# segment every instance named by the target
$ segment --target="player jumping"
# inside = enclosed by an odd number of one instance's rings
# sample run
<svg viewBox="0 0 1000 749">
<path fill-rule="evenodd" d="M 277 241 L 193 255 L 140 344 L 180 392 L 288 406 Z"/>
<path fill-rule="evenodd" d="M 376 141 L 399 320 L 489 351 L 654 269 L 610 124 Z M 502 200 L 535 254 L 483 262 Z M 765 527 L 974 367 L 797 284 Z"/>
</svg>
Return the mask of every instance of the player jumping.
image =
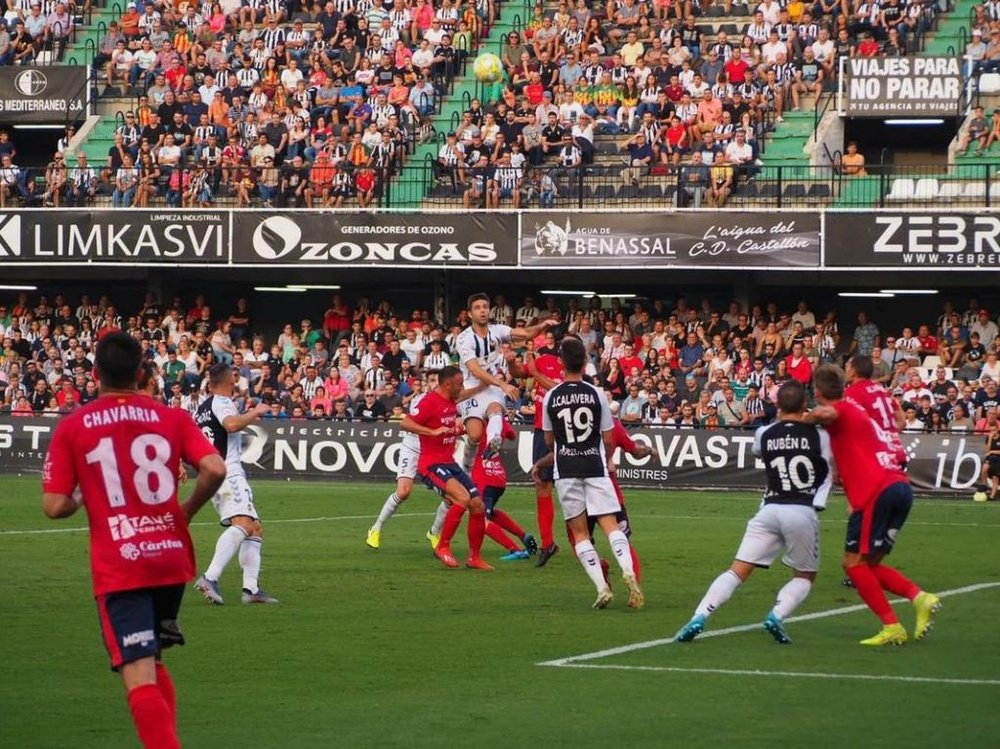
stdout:
<svg viewBox="0 0 1000 749">
<path fill-rule="evenodd" d="M 480 557 L 485 530 L 485 509 L 483 501 L 471 479 L 454 461 L 454 453 L 457 439 L 464 431 L 458 421 L 456 404 L 462 397 L 468 397 L 469 391 L 463 389 L 462 371 L 451 365 L 440 370 L 438 387 L 427 395 L 402 421 L 401 428 L 420 437 L 420 455 L 418 471 L 425 484 L 436 491 L 451 504 L 445 518 L 439 542 L 434 549 L 435 554 L 447 567 L 459 567 L 458 563 L 451 551 L 451 542 L 465 512 L 469 511 L 468 535 L 469 549 L 468 567 L 483 570 L 494 569 Z"/>
<path fill-rule="evenodd" d="M 604 394 L 591 384 L 583 381 L 586 352 L 581 340 L 568 336 L 561 342 L 560 355 L 565 371 L 565 380 L 547 392 L 543 404 L 543 428 L 547 445 L 554 454 L 553 473 L 565 519 L 575 542 L 575 552 L 599 594 L 593 608 L 605 608 L 614 597 L 603 577 L 598 555 L 587 531 L 587 515 L 593 515 L 606 535 L 622 572 L 628 595 L 628 607 L 637 609 L 643 606 L 643 594 L 634 575 L 628 537 L 617 527 L 616 514 L 622 509 L 616 498 L 610 476 L 613 466 L 612 418 Z M 537 462 L 532 469 L 533 478 L 540 473 Z"/>
<path fill-rule="evenodd" d="M 224 601 L 218 586 L 218 581 L 232 557 L 238 553 L 240 566 L 243 572 L 242 599 L 243 604 L 273 604 L 279 602 L 259 588 L 263 529 L 253 502 L 253 496 L 241 460 L 241 430 L 270 410 L 268 405 L 261 402 L 244 414 L 239 414 L 233 401 L 235 371 L 228 364 L 218 363 L 209 369 L 209 385 L 212 395 L 199 406 L 195 418 L 204 435 L 211 440 L 225 460 L 227 474 L 225 483 L 213 499 L 213 503 L 220 516 L 220 524 L 227 529 L 218 538 L 214 555 L 206 571 L 199 577 L 194 586 L 212 603 L 223 606 Z"/>
<path fill-rule="evenodd" d="M 222 484 L 226 473 L 224 462 L 185 411 L 167 407 L 138 392 L 136 383 L 144 356 L 138 342 L 125 333 L 106 333 L 96 347 L 95 371 L 100 385 L 100 397 L 59 420 L 43 468 L 43 510 L 49 518 L 67 518 L 85 504 L 89 523 L 91 573 L 103 638 L 114 670 L 120 674 L 138 736 L 145 749 L 178 749 L 175 690 L 169 672 L 160 661 L 162 649 L 185 643 L 177 621 L 184 588 L 195 574 L 194 551 L 187 524 Z M 178 503 L 176 478 L 182 461 L 198 469 L 198 479 L 188 501 Z"/>
<path fill-rule="evenodd" d="M 860 641 L 867 646 L 899 645 L 906 643 L 908 636 L 887 599 L 884 590 L 908 598 L 916 610 L 915 640 L 924 638 L 933 627 L 935 613 L 942 607 L 939 597 L 926 591 L 891 567 L 881 563 L 891 550 L 912 506 L 913 496 L 909 481 L 899 465 L 895 453 L 878 433 L 878 428 L 859 405 L 844 398 L 844 372 L 832 365 L 823 365 L 815 372 L 813 380 L 818 406 L 803 418 L 808 422 L 824 424 L 830 435 L 832 448 L 848 501 L 853 511 L 849 518 L 842 566 L 864 602 L 882 621 L 883 629 L 873 637 Z"/>
<path fill-rule="evenodd" d="M 753 453 L 765 464 L 767 483 L 760 509 L 749 522 L 742 541 L 731 566 L 714 580 L 696 609 L 693 618 L 675 635 L 676 642 L 691 642 L 704 630 L 707 619 L 730 598 L 739 586 L 746 581 L 757 567 L 768 568 L 781 551 L 785 552 L 783 562 L 792 569 L 792 579 L 778 591 L 777 601 L 764 620 L 763 627 L 780 644 L 790 644 L 791 640 L 784 629 L 784 621 L 808 596 L 819 567 L 819 527 L 817 513 L 825 508 L 832 483 L 830 440 L 825 431 L 802 422 L 806 404 L 805 387 L 797 381 L 789 380 L 779 388 L 777 396 L 778 413 L 777 421 L 759 428 L 754 435 Z"/>
</svg>

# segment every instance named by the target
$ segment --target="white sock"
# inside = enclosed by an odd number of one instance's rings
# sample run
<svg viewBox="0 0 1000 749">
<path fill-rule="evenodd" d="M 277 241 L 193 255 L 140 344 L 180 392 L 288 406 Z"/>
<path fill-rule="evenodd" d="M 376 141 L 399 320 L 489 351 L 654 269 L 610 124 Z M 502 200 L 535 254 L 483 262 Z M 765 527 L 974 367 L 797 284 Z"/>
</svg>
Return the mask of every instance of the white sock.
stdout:
<svg viewBox="0 0 1000 749">
<path fill-rule="evenodd" d="M 707 592 L 695 611 L 696 615 L 710 616 L 716 610 L 729 600 L 742 581 L 732 570 L 728 570 L 718 576 L 709 587 Z"/>
<path fill-rule="evenodd" d="M 778 593 L 776 604 L 772 610 L 775 616 L 781 620 L 785 619 L 804 601 L 811 591 L 812 582 L 806 578 L 793 577 Z"/>
<path fill-rule="evenodd" d="M 440 535 L 444 520 L 450 507 L 450 505 L 446 502 L 442 501 L 437 509 L 435 519 L 430 529 L 430 533 L 435 536 Z"/>
<path fill-rule="evenodd" d="M 624 575 L 634 576 L 634 571 L 629 542 L 624 533 L 617 529 L 608 534 L 608 540 L 611 546 L 612 551 Z"/>
<path fill-rule="evenodd" d="M 238 526 L 232 524 L 218 538 L 214 555 L 210 564 L 205 573 L 205 578 L 217 583 L 229 562 L 239 549 L 241 544 L 247 537 L 246 532 Z"/>
<path fill-rule="evenodd" d="M 259 589 L 259 578 L 261 562 L 262 539 L 258 537 L 248 537 L 241 544 L 239 550 L 239 562 L 243 572 L 243 588 L 253 593 L 257 593 Z"/>
<path fill-rule="evenodd" d="M 402 502 L 394 492 L 388 497 L 381 510 L 375 522 L 372 527 L 376 530 L 380 530 L 385 522 L 394 514 L 397 509 L 401 506 Z"/>
<path fill-rule="evenodd" d="M 499 413 L 493 413 L 488 418 L 486 428 L 486 436 L 487 442 L 491 442 L 495 439 L 500 439 L 503 429 L 503 415 Z"/>
<path fill-rule="evenodd" d="M 603 590 L 606 585 L 601 568 L 599 557 L 593 545 L 590 540 L 584 540 L 575 544 L 574 548 L 575 552 L 588 576 L 592 581 L 599 592 Z"/>
<path fill-rule="evenodd" d="M 466 436 L 463 447 L 462 464 L 463 471 L 469 472 L 475 457 L 478 447 L 478 442 L 473 442 L 470 437 Z"/>
</svg>

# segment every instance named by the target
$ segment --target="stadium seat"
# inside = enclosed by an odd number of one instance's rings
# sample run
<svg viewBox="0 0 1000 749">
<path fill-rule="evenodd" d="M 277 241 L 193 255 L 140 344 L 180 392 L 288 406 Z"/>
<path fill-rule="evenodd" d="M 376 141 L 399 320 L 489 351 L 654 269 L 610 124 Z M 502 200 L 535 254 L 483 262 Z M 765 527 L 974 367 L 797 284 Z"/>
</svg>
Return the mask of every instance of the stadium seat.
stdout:
<svg viewBox="0 0 1000 749">
<path fill-rule="evenodd" d="M 914 200 L 931 200 L 937 197 L 939 190 L 939 180 L 936 178 L 920 178 L 915 185 L 913 197 Z"/>
<path fill-rule="evenodd" d="M 886 195 L 886 199 L 896 201 L 910 200 L 914 197 L 915 189 L 915 183 L 913 179 L 909 178 L 898 178 L 893 180 L 889 193 Z"/>
<path fill-rule="evenodd" d="M 963 198 L 972 199 L 984 198 L 986 194 L 986 185 L 982 180 L 977 180 L 966 183 L 962 196 Z"/>
<path fill-rule="evenodd" d="M 719 28 L 719 32 L 725 32 L 728 36 L 733 37 L 741 34 L 738 27 L 735 23 L 727 23 L 725 24 L 721 24 Z"/>
<path fill-rule="evenodd" d="M 1000 73 L 985 73 L 980 76 L 979 83 L 979 92 L 987 94 L 1000 93 Z"/>
<path fill-rule="evenodd" d="M 781 193 L 777 182 L 767 182 L 760 185 L 757 195 L 758 199 L 765 200 L 774 200 L 778 198 Z"/>
<path fill-rule="evenodd" d="M 802 200 L 806 198 L 807 192 L 806 186 L 801 183 L 793 183 L 787 185 L 784 189 L 782 196 L 783 200 Z"/>
<path fill-rule="evenodd" d="M 737 17 L 745 17 L 750 15 L 749 9 L 746 5 L 738 4 L 734 4 L 731 8 L 730 15 Z"/>
<path fill-rule="evenodd" d="M 941 360 L 939 356 L 935 355 L 926 355 L 920 365 L 924 368 L 933 370 L 941 364 Z"/>
<path fill-rule="evenodd" d="M 617 198 L 618 190 L 618 186 L 613 184 L 602 184 L 595 187 L 593 194 L 593 198 L 596 200 L 614 200 Z"/>
<path fill-rule="evenodd" d="M 812 184 L 809 188 L 806 196 L 807 200 L 816 201 L 826 200 L 832 197 L 832 191 L 830 185 L 826 183 L 821 183 L 817 182 Z"/>
<path fill-rule="evenodd" d="M 720 5 L 713 4 L 708 10 L 707 17 L 712 18 L 724 17 L 726 13 L 724 6 Z"/>
<path fill-rule="evenodd" d="M 966 187 L 964 182 L 953 180 L 942 181 L 937 197 L 940 199 L 954 199 L 962 196 Z"/>
</svg>

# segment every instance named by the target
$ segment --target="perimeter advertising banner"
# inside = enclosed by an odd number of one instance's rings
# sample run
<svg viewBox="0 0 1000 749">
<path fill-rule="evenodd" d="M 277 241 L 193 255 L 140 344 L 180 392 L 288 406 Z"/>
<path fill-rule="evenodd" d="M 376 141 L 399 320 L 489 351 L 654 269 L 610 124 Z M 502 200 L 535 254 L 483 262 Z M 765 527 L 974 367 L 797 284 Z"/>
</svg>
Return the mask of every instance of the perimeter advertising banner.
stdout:
<svg viewBox="0 0 1000 749">
<path fill-rule="evenodd" d="M 100 210 L 38 209 L 0 212 L 0 264 L 47 265 L 55 264 L 104 265 L 133 264 L 192 264 L 201 266 L 228 264 L 230 247 L 228 212 L 197 211 L 175 212 L 169 210 Z"/>
<path fill-rule="evenodd" d="M 515 214 L 480 213 L 474 214 L 439 214 L 344 213 L 299 211 L 277 212 L 233 212 L 233 264 L 244 266 L 326 267 L 339 266 L 396 267 L 513 267 L 517 265 L 518 220 Z"/>
<path fill-rule="evenodd" d="M 830 212 L 825 214 L 825 268 L 856 268 L 860 266 L 926 268 L 945 270 L 971 270 L 1000 267 L 1000 215 L 992 213 L 937 212 L 933 213 L 881 211 L 877 212 Z"/>
<path fill-rule="evenodd" d="M 397 426 L 385 423 L 282 420 L 256 423 L 243 431 L 243 463 L 251 479 L 394 481 L 400 446 Z M 752 454 L 753 431 L 746 430 L 690 430 L 650 427 L 630 431 L 636 441 L 654 447 L 654 455 L 638 460 L 620 453 L 616 455 L 620 481 L 624 486 L 655 489 L 733 489 L 753 491 L 763 488 L 763 466 Z M 957 434 L 905 434 L 902 440 L 911 458 L 908 473 L 916 489 L 924 494 L 969 495 L 981 471 L 982 437 Z M 0 473 L 39 473 L 56 419 L 24 419 L 0 418 Z M 517 440 L 505 444 L 504 461 L 512 483 L 530 484 L 532 430 L 519 427 Z"/>
<path fill-rule="evenodd" d="M 86 66 L 67 66 L 45 67 L 0 67 L 0 122 L 21 124 L 62 124 L 82 117 L 86 106 L 86 82 L 88 71 Z"/>
<path fill-rule="evenodd" d="M 521 264 L 526 267 L 571 267 L 604 268 L 635 267 L 744 268 L 818 268 L 820 264 L 820 220 L 818 212 L 794 213 L 721 211 L 708 213 L 581 213 L 559 212 L 524 213 L 522 217 Z"/>
<path fill-rule="evenodd" d="M 958 110 L 963 80 L 960 57 L 901 57 L 867 58 L 858 57 L 844 60 L 842 114 L 851 117 L 955 117 Z"/>
</svg>

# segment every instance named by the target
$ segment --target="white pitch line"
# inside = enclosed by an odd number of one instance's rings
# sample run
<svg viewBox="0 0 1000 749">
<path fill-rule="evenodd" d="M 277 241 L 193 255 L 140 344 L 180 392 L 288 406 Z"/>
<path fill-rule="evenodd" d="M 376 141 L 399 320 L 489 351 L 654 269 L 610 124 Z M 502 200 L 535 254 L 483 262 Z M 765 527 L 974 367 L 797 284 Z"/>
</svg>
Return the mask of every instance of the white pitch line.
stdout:
<svg viewBox="0 0 1000 749">
<path fill-rule="evenodd" d="M 266 520 L 267 525 L 289 523 L 307 523 L 331 521 L 356 520 L 370 519 L 373 515 L 357 515 L 353 516 L 324 516 L 304 518 L 272 519 Z M 0 535 L 28 535 L 87 532 L 88 526 L 80 527 L 44 529 L 12 530 L 0 530 Z M 407 513 L 395 514 L 393 518 L 414 517 L 426 517 L 436 514 L 429 512 L 422 512 L 418 513 Z M 198 526 L 218 526 L 219 522 L 192 522 L 189 527 Z"/>
<path fill-rule="evenodd" d="M 747 518 L 740 516 L 703 516 L 681 515 L 630 514 L 630 518 L 649 519 L 707 521 L 729 521 L 739 523 L 745 523 Z M 908 521 L 905 526 L 963 527 L 1000 527 L 1000 523 L 950 522 L 918 521 Z M 828 524 L 843 525 L 844 519 L 820 519 L 821 524 Z"/>
<path fill-rule="evenodd" d="M 774 671 L 652 666 L 637 666 L 605 664 L 567 663 L 561 667 L 568 668 L 683 673 L 761 677 L 779 677 L 869 681 L 892 681 L 914 683 L 986 686 L 1000 686 L 1000 680 L 990 679 L 977 679 L 942 677 L 923 677 L 868 674 L 839 674 L 815 672 Z"/>
<path fill-rule="evenodd" d="M 669 637 L 626 645 L 578 655 L 536 663 L 540 666 L 563 667 L 585 661 L 589 661 L 675 643 L 674 637 Z M 788 618 L 787 623 L 809 621 L 843 615 L 868 609 L 864 604 L 835 608 Z M 703 639 L 759 630 L 762 625 L 758 622 L 751 624 L 741 625 L 715 630 L 709 630 L 700 635 L 698 639 Z M 942 598 L 961 595 L 988 589 L 1000 587 L 1000 582 L 986 582 L 943 591 L 936 594 Z M 906 598 L 890 601 L 894 605 L 906 602 Z"/>
</svg>

